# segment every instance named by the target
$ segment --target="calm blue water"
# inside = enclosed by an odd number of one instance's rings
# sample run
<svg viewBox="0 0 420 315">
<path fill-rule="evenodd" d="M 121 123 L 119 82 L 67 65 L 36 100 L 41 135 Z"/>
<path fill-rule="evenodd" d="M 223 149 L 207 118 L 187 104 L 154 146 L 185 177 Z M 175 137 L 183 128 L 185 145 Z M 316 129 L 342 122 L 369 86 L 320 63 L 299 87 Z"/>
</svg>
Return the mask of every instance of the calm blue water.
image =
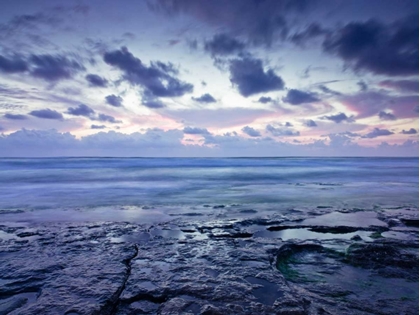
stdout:
<svg viewBox="0 0 420 315">
<path fill-rule="evenodd" d="M 0 159 L 0 209 L 53 209 L 88 208 L 103 206 L 191 207 L 195 206 L 225 204 L 237 204 L 249 206 L 255 209 L 259 207 L 312 207 L 330 205 L 336 207 L 358 207 L 418 205 L 419 181 L 418 158 L 221 158 L 67 158 L 21 159 Z"/>
</svg>

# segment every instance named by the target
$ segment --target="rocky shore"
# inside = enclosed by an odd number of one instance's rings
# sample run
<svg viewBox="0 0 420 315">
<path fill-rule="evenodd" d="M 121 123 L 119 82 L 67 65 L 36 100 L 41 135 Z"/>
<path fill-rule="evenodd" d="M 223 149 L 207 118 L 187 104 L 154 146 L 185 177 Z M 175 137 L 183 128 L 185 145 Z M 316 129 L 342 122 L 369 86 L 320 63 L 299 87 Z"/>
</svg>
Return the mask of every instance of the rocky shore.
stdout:
<svg viewBox="0 0 420 315">
<path fill-rule="evenodd" d="M 0 224 L 0 314 L 64 314 L 68 315 L 103 314 L 296 314 L 419 314 L 418 284 L 418 209 L 407 208 L 364 211 L 360 209 L 343 210 L 318 207 L 308 214 L 289 209 L 286 214 L 236 219 L 223 217 L 210 219 L 188 214 L 174 217 L 171 221 L 148 225 L 126 222 L 61 222 L 49 223 L 9 222 Z M 249 214 L 257 212 L 247 208 Z"/>
</svg>

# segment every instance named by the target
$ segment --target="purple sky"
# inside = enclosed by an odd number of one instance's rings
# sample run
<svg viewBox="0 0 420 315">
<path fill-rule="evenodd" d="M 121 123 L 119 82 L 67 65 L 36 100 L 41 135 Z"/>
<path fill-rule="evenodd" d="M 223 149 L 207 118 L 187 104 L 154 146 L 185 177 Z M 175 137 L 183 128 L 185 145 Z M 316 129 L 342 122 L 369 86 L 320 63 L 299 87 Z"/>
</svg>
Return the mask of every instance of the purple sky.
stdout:
<svg viewBox="0 0 420 315">
<path fill-rule="evenodd" d="M 87 1 L 41 1 L 21 0 L 3 2 L 0 20 L 0 156 L 289 156 L 293 155 L 320 156 L 417 156 L 419 152 L 418 139 L 419 10 L 418 1 L 360 0 L 223 0 Z"/>
</svg>

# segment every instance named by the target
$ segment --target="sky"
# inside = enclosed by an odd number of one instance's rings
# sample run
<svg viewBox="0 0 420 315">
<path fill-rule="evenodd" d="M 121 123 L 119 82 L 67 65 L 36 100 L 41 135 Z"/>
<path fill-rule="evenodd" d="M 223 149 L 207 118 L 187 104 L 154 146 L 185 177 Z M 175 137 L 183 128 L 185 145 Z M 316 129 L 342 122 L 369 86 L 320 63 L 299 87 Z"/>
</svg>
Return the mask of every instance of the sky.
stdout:
<svg viewBox="0 0 420 315">
<path fill-rule="evenodd" d="M 73 1 L 20 0 L 3 2 L 0 14 L 0 157 L 78 156 L 192 156 L 418 156 L 419 74 L 419 4 L 417 0 L 213 0 Z"/>
</svg>

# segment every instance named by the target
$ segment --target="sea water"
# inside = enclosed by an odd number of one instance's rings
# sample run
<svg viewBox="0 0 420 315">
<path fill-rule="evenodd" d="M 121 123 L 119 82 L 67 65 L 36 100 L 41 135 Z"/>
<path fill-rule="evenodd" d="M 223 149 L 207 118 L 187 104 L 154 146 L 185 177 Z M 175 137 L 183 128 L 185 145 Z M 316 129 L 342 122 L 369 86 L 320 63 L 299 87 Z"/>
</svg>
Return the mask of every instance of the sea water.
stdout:
<svg viewBox="0 0 420 315">
<path fill-rule="evenodd" d="M 241 209 L 240 213 L 252 212 L 258 215 L 272 211 L 280 212 L 284 209 L 297 208 L 311 209 L 322 208 L 354 208 L 371 209 L 378 207 L 418 206 L 419 188 L 418 158 L 286 158 L 25 158 L 0 158 L 0 212 L 11 214 L 24 211 L 28 216 L 46 219 L 61 218 L 65 211 L 77 210 L 88 215 L 100 209 L 98 219 L 116 219 L 108 214 L 117 209 L 131 209 L 130 216 L 141 220 L 176 213 L 182 213 L 200 215 L 200 211 L 212 211 Z"/>
</svg>

